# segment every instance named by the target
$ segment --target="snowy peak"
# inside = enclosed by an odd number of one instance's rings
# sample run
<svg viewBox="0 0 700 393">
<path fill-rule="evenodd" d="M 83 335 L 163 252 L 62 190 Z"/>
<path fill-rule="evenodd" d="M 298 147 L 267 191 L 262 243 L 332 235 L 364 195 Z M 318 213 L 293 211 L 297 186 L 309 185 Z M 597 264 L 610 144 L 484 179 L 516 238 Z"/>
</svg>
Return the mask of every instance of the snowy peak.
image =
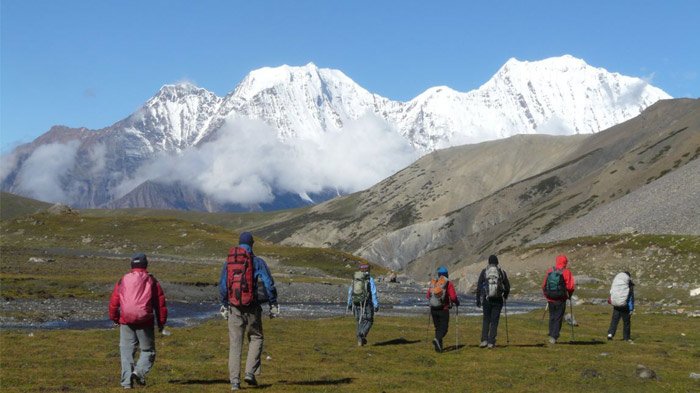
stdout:
<svg viewBox="0 0 700 393">
<path fill-rule="evenodd" d="M 164 85 L 155 96 L 148 100 L 140 110 L 130 117 L 127 122 L 132 132 L 140 132 L 151 144 L 155 150 L 170 151 L 179 151 L 195 144 L 204 136 L 204 132 L 222 103 L 222 99 L 214 94 L 189 82 L 172 85 Z"/>
</svg>

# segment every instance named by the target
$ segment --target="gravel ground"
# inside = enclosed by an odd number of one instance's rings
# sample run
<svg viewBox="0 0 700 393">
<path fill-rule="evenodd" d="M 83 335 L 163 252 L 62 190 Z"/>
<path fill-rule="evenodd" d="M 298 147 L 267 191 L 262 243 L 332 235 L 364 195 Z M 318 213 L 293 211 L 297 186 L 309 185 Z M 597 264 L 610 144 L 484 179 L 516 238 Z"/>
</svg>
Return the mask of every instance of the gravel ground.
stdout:
<svg viewBox="0 0 700 393">
<path fill-rule="evenodd" d="M 700 183 L 700 159 L 696 159 L 659 179 L 617 200 L 598 208 L 581 218 L 557 228 L 534 240 L 532 244 L 558 241 L 578 237 L 623 233 L 700 235 L 700 193 L 697 188 Z"/>
</svg>

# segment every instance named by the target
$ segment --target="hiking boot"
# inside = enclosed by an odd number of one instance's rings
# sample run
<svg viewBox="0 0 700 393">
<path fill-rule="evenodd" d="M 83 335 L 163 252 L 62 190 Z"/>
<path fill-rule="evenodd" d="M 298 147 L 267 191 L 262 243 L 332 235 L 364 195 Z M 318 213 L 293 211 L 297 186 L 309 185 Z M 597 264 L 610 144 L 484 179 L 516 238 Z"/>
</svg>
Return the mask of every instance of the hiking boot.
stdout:
<svg viewBox="0 0 700 393">
<path fill-rule="evenodd" d="M 613 336 L 612 334 L 608 334 L 607 336 L 607 340 L 613 340 Z"/>
<path fill-rule="evenodd" d="M 489 343 L 487 346 L 488 349 L 493 349 L 495 346 L 495 344 L 493 344 Z"/>
<path fill-rule="evenodd" d="M 139 384 L 137 385 L 145 386 L 146 384 L 146 382 L 145 377 L 143 377 L 139 376 L 136 372 L 132 372 L 131 377 L 131 383 L 133 387 L 134 383 Z"/>
<path fill-rule="evenodd" d="M 549 341 L 548 339 L 549 344 L 556 344 L 557 340 L 555 338 L 551 337 L 549 337 Z"/>
<path fill-rule="evenodd" d="M 363 343 L 362 338 L 358 338 L 357 341 L 357 346 L 359 347 L 363 346 Z"/>
<path fill-rule="evenodd" d="M 240 387 L 240 383 L 239 383 L 235 382 L 237 383 L 232 383 L 231 386 L 231 390 L 234 391 L 240 390 L 241 386 Z"/>
<path fill-rule="evenodd" d="M 244 380 L 247 384 L 253 386 L 257 386 L 257 382 L 255 376 L 252 374 L 246 373 Z"/>
<path fill-rule="evenodd" d="M 480 348 L 484 348 L 487 347 L 488 344 L 487 341 L 482 341 L 479 345 Z"/>
<path fill-rule="evenodd" d="M 433 342 L 434 348 L 436 352 L 440 353 L 442 352 L 442 348 L 441 344 L 437 338 L 434 338 Z"/>
<path fill-rule="evenodd" d="M 363 346 L 367 344 L 367 341 L 365 337 L 363 337 L 361 338 L 362 346 Z"/>
</svg>

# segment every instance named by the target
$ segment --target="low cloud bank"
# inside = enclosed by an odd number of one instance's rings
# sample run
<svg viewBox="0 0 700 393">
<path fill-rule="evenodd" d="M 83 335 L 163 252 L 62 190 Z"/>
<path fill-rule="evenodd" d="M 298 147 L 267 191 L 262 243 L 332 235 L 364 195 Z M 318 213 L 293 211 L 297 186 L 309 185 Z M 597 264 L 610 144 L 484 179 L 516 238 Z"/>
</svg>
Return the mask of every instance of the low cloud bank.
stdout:
<svg viewBox="0 0 700 393">
<path fill-rule="evenodd" d="M 328 132 L 312 140 L 291 139 L 284 142 L 279 140 L 277 130 L 260 121 L 247 119 L 230 120 L 219 132 L 219 136 L 214 140 L 197 147 L 188 149 L 177 155 L 164 155 L 157 157 L 137 170 L 134 176 L 123 182 L 115 190 L 115 198 L 124 195 L 146 180 L 154 180 L 166 183 L 179 182 L 199 190 L 220 202 L 248 205 L 273 202 L 275 192 L 287 192 L 303 195 L 317 193 L 329 188 L 344 193 L 365 189 L 413 162 L 419 156 L 408 142 L 383 120 L 371 114 L 354 121 L 347 123 L 342 130 Z"/>
</svg>

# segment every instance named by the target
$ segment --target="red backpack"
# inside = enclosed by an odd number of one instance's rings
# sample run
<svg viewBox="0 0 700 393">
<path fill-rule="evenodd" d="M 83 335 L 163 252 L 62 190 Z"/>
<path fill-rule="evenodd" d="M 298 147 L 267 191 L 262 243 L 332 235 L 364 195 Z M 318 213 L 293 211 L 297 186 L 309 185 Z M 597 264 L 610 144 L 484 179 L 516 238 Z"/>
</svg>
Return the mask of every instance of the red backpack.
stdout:
<svg viewBox="0 0 700 393">
<path fill-rule="evenodd" d="M 136 271 L 124 275 L 119 286 L 120 306 L 121 319 L 128 324 L 141 324 L 148 323 L 153 321 L 153 305 L 154 281 L 149 273 L 142 271 Z"/>
<path fill-rule="evenodd" d="M 254 291 L 254 278 L 253 255 L 244 248 L 240 247 L 232 247 L 229 252 L 227 259 L 227 283 L 229 304 L 233 306 L 247 306 L 253 303 L 255 294 Z"/>
</svg>

